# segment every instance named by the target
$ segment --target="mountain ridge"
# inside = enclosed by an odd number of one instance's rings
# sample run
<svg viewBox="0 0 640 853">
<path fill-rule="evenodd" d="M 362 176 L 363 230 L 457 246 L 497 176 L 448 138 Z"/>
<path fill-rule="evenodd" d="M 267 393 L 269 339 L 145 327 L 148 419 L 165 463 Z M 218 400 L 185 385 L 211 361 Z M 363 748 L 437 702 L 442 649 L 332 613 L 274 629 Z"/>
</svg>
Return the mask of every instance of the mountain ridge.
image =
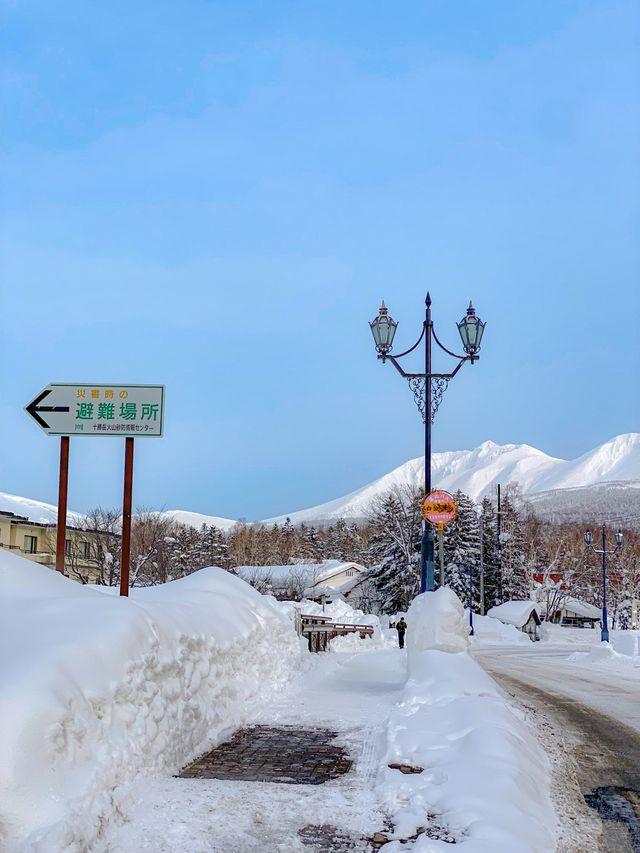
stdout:
<svg viewBox="0 0 640 853">
<path fill-rule="evenodd" d="M 573 460 L 565 460 L 551 456 L 528 444 L 497 444 L 489 439 L 472 450 L 448 451 L 432 454 L 432 484 L 452 492 L 460 489 L 477 502 L 497 485 L 517 481 L 526 497 L 544 493 L 547 497 L 537 503 L 549 506 L 564 503 L 561 494 L 569 497 L 572 491 L 613 483 L 636 488 L 640 485 L 640 433 L 628 433 L 616 436 Z M 406 462 L 368 484 L 343 496 L 315 506 L 265 519 L 261 523 L 267 524 L 282 523 L 289 517 L 293 523 L 331 523 L 341 518 L 356 520 L 364 518 L 376 498 L 393 488 L 420 484 L 424 477 L 424 459 L 416 458 Z M 56 506 L 0 492 L 0 510 L 15 512 L 41 522 L 55 523 Z M 229 530 L 237 520 L 186 510 L 173 509 L 163 511 L 164 515 L 186 524 L 198 527 L 205 523 Z"/>
</svg>

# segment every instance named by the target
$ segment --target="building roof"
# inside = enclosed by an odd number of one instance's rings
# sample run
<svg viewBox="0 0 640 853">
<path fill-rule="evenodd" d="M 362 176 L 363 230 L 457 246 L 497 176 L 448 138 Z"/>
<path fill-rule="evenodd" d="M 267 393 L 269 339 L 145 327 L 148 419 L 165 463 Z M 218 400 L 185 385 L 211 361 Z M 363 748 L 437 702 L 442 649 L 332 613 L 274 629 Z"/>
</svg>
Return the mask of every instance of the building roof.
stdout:
<svg viewBox="0 0 640 853">
<path fill-rule="evenodd" d="M 354 562 L 334 560 L 325 560 L 320 565 L 320 570 L 316 576 L 315 585 L 326 584 L 327 581 L 343 572 L 351 569 L 356 571 L 359 574 L 365 571 L 364 567 Z"/>
<path fill-rule="evenodd" d="M 292 580 L 302 580 L 308 587 L 323 586 L 330 580 L 346 570 L 353 569 L 359 574 L 365 569 L 357 563 L 335 560 L 326 560 L 318 563 L 303 563 L 267 566 L 240 566 L 235 569 L 236 573 L 245 580 L 261 578 L 269 581 L 274 588 L 286 588 Z M 347 582 L 351 582 L 351 577 Z"/>
<path fill-rule="evenodd" d="M 537 611 L 538 604 L 530 600 L 524 601 L 517 601 L 513 600 L 493 607 L 487 612 L 487 616 L 497 619 L 505 624 L 511 624 L 521 629 L 528 622 L 533 612 L 536 623 L 541 623 Z"/>
<path fill-rule="evenodd" d="M 554 613 L 561 611 L 567 611 L 580 617 L 592 619 L 600 619 L 602 614 L 599 608 L 586 602 L 570 597 L 561 599 L 560 604 L 554 607 Z M 546 614 L 546 602 L 542 601 L 538 604 L 538 608 L 541 613 Z"/>
</svg>

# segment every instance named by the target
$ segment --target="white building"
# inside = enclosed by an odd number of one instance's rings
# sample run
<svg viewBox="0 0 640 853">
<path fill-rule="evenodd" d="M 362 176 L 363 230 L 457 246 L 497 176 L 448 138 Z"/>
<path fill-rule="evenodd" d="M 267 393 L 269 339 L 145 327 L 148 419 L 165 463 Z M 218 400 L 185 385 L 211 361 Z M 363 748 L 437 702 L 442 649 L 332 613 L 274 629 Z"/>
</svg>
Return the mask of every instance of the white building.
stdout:
<svg viewBox="0 0 640 853">
<path fill-rule="evenodd" d="M 329 597 L 340 594 L 341 590 L 351 586 L 365 570 L 363 566 L 355 563 L 336 560 L 326 560 L 319 563 L 301 563 L 289 565 L 263 566 L 239 566 L 234 571 L 246 581 L 263 593 L 273 594 L 277 598 L 289 600 L 299 600 L 304 597 L 320 599 L 323 595 Z"/>
</svg>

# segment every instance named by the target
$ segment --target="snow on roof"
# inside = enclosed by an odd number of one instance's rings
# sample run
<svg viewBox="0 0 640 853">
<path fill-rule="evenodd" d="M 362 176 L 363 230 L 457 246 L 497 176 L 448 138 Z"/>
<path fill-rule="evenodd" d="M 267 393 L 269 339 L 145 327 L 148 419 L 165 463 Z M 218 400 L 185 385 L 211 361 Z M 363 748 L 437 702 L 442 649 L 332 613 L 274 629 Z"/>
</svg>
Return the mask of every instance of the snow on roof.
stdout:
<svg viewBox="0 0 640 853">
<path fill-rule="evenodd" d="M 574 598 L 567 598 L 564 602 L 562 609 L 574 613 L 579 616 L 591 619 L 600 619 L 602 615 L 601 610 L 593 605 Z"/>
<path fill-rule="evenodd" d="M 578 616 L 591 619 L 600 619 L 602 614 L 599 608 L 586 602 L 570 597 L 561 600 L 557 606 L 554 606 L 554 613 L 560 610 L 567 611 Z M 542 601 L 537 606 L 538 612 L 546 614 L 546 602 Z"/>
<path fill-rule="evenodd" d="M 292 578 L 301 579 L 308 585 L 312 584 L 316 576 L 319 564 L 315 563 L 301 563 L 297 564 L 262 566 L 238 566 L 235 570 L 238 575 L 247 581 L 259 578 L 267 580 L 275 587 L 281 586 L 286 587 Z"/>
<path fill-rule="evenodd" d="M 325 560 L 321 565 L 322 567 L 316 577 L 316 584 L 322 583 L 339 574 L 350 569 L 354 570 L 359 574 L 364 571 L 364 567 L 354 562 L 334 560 Z"/>
<path fill-rule="evenodd" d="M 17 516 L 25 517 L 29 520 L 41 524 L 57 524 L 57 507 L 51 504 L 46 503 L 6 493 L 0 492 L 0 511 L 13 513 Z M 82 515 L 68 510 L 68 525 L 79 524 L 82 519 Z"/>
<path fill-rule="evenodd" d="M 493 607 L 486 613 L 490 617 L 495 618 L 505 624 L 510 624 L 515 626 L 521 628 L 527 623 L 532 613 L 536 610 L 536 616 L 538 606 L 536 602 L 528 600 L 526 601 L 517 601 L 513 600 Z"/>
<path fill-rule="evenodd" d="M 310 586 L 323 585 L 333 577 L 349 569 L 353 569 L 359 574 L 364 571 L 364 567 L 356 563 L 337 560 L 327 560 L 317 563 L 303 563 L 268 566 L 242 566 L 236 567 L 236 573 L 246 580 L 257 578 L 267 579 L 275 586 L 281 585 L 286 586 L 291 578 L 302 579 Z"/>
</svg>

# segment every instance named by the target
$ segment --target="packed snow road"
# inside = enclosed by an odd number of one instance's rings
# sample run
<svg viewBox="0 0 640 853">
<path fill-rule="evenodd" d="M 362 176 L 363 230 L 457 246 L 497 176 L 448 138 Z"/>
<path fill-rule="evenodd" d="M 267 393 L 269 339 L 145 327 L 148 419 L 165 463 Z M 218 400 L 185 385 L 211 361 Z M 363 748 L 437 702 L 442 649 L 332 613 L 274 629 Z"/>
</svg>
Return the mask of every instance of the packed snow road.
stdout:
<svg viewBox="0 0 640 853">
<path fill-rule="evenodd" d="M 113 829 L 108 840 L 108 853 L 130 853 L 134 850 L 161 853 L 243 853 L 266 850 L 290 853 L 309 851 L 304 841 L 325 826 L 331 836 L 331 849 L 340 850 L 340 839 L 344 837 L 345 849 L 358 851 L 358 839 L 384 829 L 384 817 L 376 801 L 373 783 L 385 744 L 386 723 L 392 708 L 398 702 L 406 680 L 406 654 L 392 649 L 358 654 L 326 654 L 313 657 L 310 669 L 274 702 L 263 709 L 251 722 L 258 724 L 324 727 L 336 731 L 355 763 L 352 771 L 339 779 L 320 785 L 302 785 L 205 779 L 168 778 L 148 783 L 143 790 L 139 787 L 121 826 Z"/>
<path fill-rule="evenodd" d="M 598 801 L 601 815 L 605 817 L 600 850 L 607 853 L 640 852 L 640 740 L 640 669 L 630 663 L 611 661 L 591 662 L 587 654 L 589 646 L 538 643 L 508 648 L 487 647 L 474 649 L 474 656 L 507 691 L 542 715 L 551 719 L 574 755 L 577 779 L 582 793 L 593 806 Z M 613 795 L 613 811 L 620 802 L 626 817 L 615 816 L 609 806 L 597 799 Z M 626 797 L 635 802 L 635 807 L 626 803 Z"/>
</svg>

